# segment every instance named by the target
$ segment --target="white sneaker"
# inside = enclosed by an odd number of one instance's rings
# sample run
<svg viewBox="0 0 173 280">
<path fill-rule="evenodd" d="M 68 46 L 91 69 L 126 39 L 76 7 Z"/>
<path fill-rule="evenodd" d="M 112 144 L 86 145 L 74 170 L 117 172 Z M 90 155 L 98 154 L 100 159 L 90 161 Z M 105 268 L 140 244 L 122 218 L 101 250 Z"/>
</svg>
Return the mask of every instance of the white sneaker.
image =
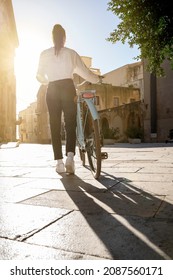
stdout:
<svg viewBox="0 0 173 280">
<path fill-rule="evenodd" d="M 65 173 L 65 170 L 64 163 L 57 163 L 56 168 L 56 172 L 60 174 L 61 173 Z"/>
<path fill-rule="evenodd" d="M 75 172 L 75 166 L 73 158 L 69 157 L 67 157 L 65 165 L 66 169 L 66 173 L 74 174 Z"/>
</svg>

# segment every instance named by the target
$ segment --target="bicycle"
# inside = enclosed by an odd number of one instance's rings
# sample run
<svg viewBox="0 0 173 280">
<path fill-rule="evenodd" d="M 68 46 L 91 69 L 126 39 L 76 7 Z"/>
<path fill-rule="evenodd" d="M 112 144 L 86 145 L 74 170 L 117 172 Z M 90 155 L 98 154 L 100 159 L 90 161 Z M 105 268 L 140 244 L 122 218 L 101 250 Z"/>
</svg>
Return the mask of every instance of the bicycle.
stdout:
<svg viewBox="0 0 173 280">
<path fill-rule="evenodd" d="M 82 162 L 83 166 L 86 166 L 85 161 L 85 154 L 87 154 L 89 166 L 92 173 L 95 179 L 99 178 L 101 171 L 101 163 L 102 159 L 108 158 L 107 152 L 101 152 L 101 148 L 103 143 L 103 141 L 100 129 L 99 115 L 97 110 L 95 106 L 96 94 L 96 90 L 90 89 L 81 91 L 77 90 L 77 134 L 76 132 L 77 138 L 77 143 L 79 150 L 80 158 Z M 81 84 L 77 86 L 82 86 L 85 82 Z"/>
</svg>

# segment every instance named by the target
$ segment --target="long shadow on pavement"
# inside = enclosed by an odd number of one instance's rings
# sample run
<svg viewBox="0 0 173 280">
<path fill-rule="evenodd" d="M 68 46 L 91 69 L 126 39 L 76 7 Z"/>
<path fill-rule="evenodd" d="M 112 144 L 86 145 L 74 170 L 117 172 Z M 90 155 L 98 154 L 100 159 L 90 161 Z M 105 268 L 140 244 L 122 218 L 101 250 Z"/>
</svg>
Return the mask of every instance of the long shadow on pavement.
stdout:
<svg viewBox="0 0 173 280">
<path fill-rule="evenodd" d="M 77 176 L 64 176 L 61 180 L 69 196 L 73 201 L 87 222 L 90 227 L 107 249 L 112 259 L 144 259 L 152 260 L 173 259 L 173 244 L 172 237 L 173 233 L 172 218 L 167 215 L 173 213 L 173 205 L 164 201 L 164 197 L 154 196 L 134 186 L 124 178 L 119 181 L 113 176 L 108 178 L 104 177 L 100 178 L 100 183 L 103 188 L 98 188 L 91 184 L 87 183 Z M 75 185 L 83 191 L 69 190 L 69 179 L 71 185 Z M 115 187 L 107 189 L 105 187 L 110 184 L 110 179 Z"/>
</svg>

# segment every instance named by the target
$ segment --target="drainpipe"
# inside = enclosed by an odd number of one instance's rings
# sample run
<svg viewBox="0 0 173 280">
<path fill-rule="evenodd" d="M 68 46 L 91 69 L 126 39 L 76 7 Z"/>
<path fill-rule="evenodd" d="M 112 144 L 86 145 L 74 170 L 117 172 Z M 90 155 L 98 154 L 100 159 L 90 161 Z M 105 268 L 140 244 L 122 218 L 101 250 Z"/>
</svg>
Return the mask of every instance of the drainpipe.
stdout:
<svg viewBox="0 0 173 280">
<path fill-rule="evenodd" d="M 157 80 L 155 75 L 153 74 L 151 74 L 150 77 L 150 100 L 151 108 L 150 106 L 151 112 L 151 117 L 150 122 L 151 132 L 150 136 L 153 140 L 157 138 Z"/>
</svg>

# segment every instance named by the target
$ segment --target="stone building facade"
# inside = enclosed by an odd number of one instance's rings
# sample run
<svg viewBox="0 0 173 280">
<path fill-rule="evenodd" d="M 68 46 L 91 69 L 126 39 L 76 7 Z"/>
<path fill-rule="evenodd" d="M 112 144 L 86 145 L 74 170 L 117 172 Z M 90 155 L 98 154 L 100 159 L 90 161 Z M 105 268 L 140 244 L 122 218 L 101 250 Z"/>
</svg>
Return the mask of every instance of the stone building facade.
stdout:
<svg viewBox="0 0 173 280">
<path fill-rule="evenodd" d="M 143 121 L 145 109 L 143 105 L 144 101 L 144 90 L 143 67 L 143 62 L 139 60 L 139 62 L 128 64 L 116 69 L 105 74 L 104 75 L 105 79 L 103 81 L 113 86 L 117 86 L 123 90 L 124 88 L 133 90 L 139 92 L 139 96 L 132 97 L 132 96 L 129 90 L 130 97 L 126 92 L 126 95 L 123 94 L 124 102 L 119 102 L 121 95 L 114 97 L 113 107 L 107 110 L 100 112 L 101 116 L 102 130 L 108 130 L 110 128 L 114 130 L 116 129 L 116 141 L 128 141 L 129 136 L 128 135 L 129 133 L 135 137 L 134 135 L 140 135 L 141 140 L 144 140 L 143 133 L 144 126 L 143 125 L 144 119 Z"/>
<path fill-rule="evenodd" d="M 140 93 L 139 89 L 123 87 L 113 86 L 109 84 L 93 84 L 89 85 L 84 85 L 80 87 L 80 90 L 91 89 L 96 89 L 96 107 L 100 115 L 100 120 L 101 128 L 107 120 L 109 128 L 118 128 L 121 133 L 121 138 L 124 133 L 124 128 L 126 128 L 123 120 L 117 122 L 118 118 L 110 117 L 110 111 L 114 112 L 114 108 L 118 110 L 119 107 L 125 108 L 125 104 L 130 104 L 135 102 L 140 101 Z M 45 103 L 46 86 L 41 86 L 38 92 L 37 99 L 37 110 L 38 142 L 41 143 L 50 143 L 51 140 L 50 135 L 49 119 L 46 102 Z M 124 112 L 120 118 L 123 118 L 126 110 L 124 108 Z M 80 79 L 78 76 L 76 79 Z M 63 128 L 63 122 L 62 124 L 62 130 Z"/>
<path fill-rule="evenodd" d="M 37 140 L 38 142 L 43 144 L 46 143 L 50 143 L 51 141 L 50 128 L 49 121 L 49 117 L 47 108 L 46 99 L 45 97 L 47 88 L 47 87 L 43 85 L 41 86 L 40 87 L 37 96 L 37 110 L 36 108 L 37 118 L 38 136 Z"/>
<path fill-rule="evenodd" d="M 140 89 L 140 98 L 141 102 L 139 112 L 134 111 L 135 120 L 136 124 L 140 122 L 140 125 L 143 129 L 144 134 L 143 139 L 146 142 L 165 142 L 168 138 L 170 130 L 173 129 L 173 111 L 172 107 L 173 101 L 173 71 L 170 65 L 169 61 L 165 60 L 162 66 L 165 71 L 165 77 L 156 77 L 152 74 L 146 71 L 146 61 L 134 63 L 132 64 L 123 66 L 110 72 L 105 74 L 105 81 L 110 84 L 114 85 L 138 88 Z M 114 115 L 115 122 L 121 122 L 116 109 Z M 127 121 L 125 127 L 129 125 Z M 111 114 L 107 112 L 107 116 Z M 109 116 L 110 119 L 114 118 Z"/>
<path fill-rule="evenodd" d="M 144 98 L 144 91 L 143 68 L 143 63 L 144 62 L 140 61 L 139 62 L 128 64 L 104 74 L 104 82 L 110 84 L 114 86 L 128 87 L 132 88 L 136 88 L 140 89 L 140 97 L 142 101 Z"/>
<path fill-rule="evenodd" d="M 37 143 L 38 141 L 38 130 L 37 113 L 37 102 L 33 102 L 25 109 L 19 112 L 19 120 L 21 120 L 21 122 L 19 126 L 19 137 L 21 142 L 30 143 Z"/>
<path fill-rule="evenodd" d="M 16 81 L 14 71 L 14 64 L 15 50 L 18 46 L 18 39 L 15 21 L 12 4 L 11 0 L 1 1 L 0 2 L 0 142 L 7 141 L 12 141 L 16 140 Z"/>
</svg>

